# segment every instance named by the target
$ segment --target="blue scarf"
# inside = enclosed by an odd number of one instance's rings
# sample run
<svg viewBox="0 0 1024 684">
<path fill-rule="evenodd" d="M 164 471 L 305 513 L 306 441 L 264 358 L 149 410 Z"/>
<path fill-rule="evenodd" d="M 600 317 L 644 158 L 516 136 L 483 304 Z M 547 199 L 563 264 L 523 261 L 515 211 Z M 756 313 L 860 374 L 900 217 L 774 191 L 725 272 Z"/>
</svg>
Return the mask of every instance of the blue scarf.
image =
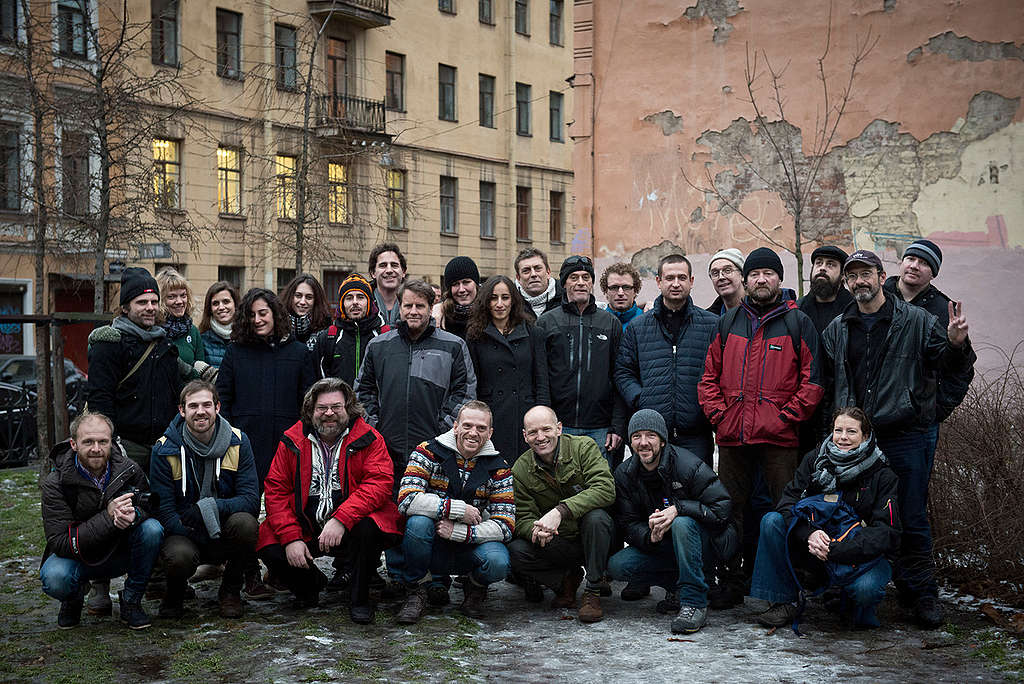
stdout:
<svg viewBox="0 0 1024 684">
<path fill-rule="evenodd" d="M 615 316 L 621 322 L 624 331 L 630 321 L 644 312 L 639 306 L 634 303 L 631 308 L 621 312 L 614 310 L 609 304 L 607 307 L 607 311 Z"/>
</svg>

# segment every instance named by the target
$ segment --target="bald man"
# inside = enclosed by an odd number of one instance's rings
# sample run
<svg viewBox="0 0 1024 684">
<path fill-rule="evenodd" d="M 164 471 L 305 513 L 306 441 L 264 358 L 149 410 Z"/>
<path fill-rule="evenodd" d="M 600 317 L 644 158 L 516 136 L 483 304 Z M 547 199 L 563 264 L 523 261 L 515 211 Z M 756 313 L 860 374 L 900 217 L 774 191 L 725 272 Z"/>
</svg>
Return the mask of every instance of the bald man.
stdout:
<svg viewBox="0 0 1024 684">
<path fill-rule="evenodd" d="M 608 463 L 591 437 L 565 435 L 555 413 L 549 407 L 537 406 L 525 413 L 523 435 L 530 449 L 517 460 L 512 469 L 516 508 L 515 538 L 509 546 L 512 569 L 523 580 L 527 601 L 543 601 L 543 587 L 547 586 L 556 592 L 552 608 L 575 608 L 577 590 L 585 575 L 587 582 L 578 616 L 582 623 L 598 622 L 603 616 L 599 596 L 611 594 L 605 575 L 614 525 L 606 509 L 615 501 L 615 485 Z"/>
</svg>

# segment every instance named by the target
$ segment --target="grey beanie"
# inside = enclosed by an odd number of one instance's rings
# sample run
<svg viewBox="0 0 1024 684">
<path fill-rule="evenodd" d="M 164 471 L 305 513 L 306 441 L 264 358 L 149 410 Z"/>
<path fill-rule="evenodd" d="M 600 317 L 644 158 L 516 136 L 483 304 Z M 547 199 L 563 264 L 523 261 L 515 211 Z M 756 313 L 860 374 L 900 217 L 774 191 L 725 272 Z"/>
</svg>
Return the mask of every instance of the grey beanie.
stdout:
<svg viewBox="0 0 1024 684">
<path fill-rule="evenodd" d="M 735 265 L 737 269 L 742 271 L 744 264 L 744 258 L 740 250 L 736 248 L 728 248 L 716 252 L 711 258 L 708 263 L 708 269 L 710 273 L 711 264 L 718 259 L 726 259 Z"/>
<path fill-rule="evenodd" d="M 649 430 L 654 432 L 660 436 L 663 441 L 668 442 L 666 423 L 664 419 L 660 413 L 652 409 L 642 409 L 633 414 L 629 422 L 627 432 L 630 437 L 636 432 L 640 430 Z"/>
</svg>

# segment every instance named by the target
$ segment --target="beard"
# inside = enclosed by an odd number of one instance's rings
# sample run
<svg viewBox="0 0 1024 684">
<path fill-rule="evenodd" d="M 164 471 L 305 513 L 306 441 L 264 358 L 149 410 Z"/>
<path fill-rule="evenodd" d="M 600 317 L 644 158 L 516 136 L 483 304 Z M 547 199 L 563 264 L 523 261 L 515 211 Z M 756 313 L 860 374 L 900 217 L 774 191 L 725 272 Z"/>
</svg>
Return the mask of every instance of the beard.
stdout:
<svg viewBox="0 0 1024 684">
<path fill-rule="evenodd" d="M 328 442 L 333 442 L 343 431 L 345 426 L 339 419 L 332 422 L 328 422 L 321 419 L 314 418 L 314 427 L 318 435 L 324 440 Z"/>
<path fill-rule="evenodd" d="M 864 303 L 869 302 L 875 298 L 879 291 L 880 287 L 864 286 L 860 286 L 853 291 L 854 298 L 857 302 Z"/>
<path fill-rule="evenodd" d="M 767 287 L 765 288 L 755 288 L 750 291 L 749 296 L 752 302 L 759 305 L 765 305 L 770 304 L 779 300 L 781 295 L 781 287 Z"/>
<path fill-rule="evenodd" d="M 827 276 L 815 276 L 812 280 L 810 286 L 811 293 L 817 298 L 822 299 L 828 299 L 834 297 L 838 292 L 840 285 L 839 281 L 832 282 Z"/>
</svg>

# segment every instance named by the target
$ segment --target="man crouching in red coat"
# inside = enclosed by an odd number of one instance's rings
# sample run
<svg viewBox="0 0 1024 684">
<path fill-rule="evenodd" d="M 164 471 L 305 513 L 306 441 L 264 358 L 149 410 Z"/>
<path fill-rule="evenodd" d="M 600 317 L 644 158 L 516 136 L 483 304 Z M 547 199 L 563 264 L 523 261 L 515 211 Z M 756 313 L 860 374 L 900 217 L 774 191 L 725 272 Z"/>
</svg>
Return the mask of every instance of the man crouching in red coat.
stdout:
<svg viewBox="0 0 1024 684">
<path fill-rule="evenodd" d="M 320 556 L 348 557 L 352 564 L 350 617 L 356 623 L 367 624 L 373 621 L 373 609 L 369 600 L 369 582 L 383 550 L 401 541 L 400 516 L 392 499 L 393 465 L 381 435 L 364 421 L 364 412 L 349 384 L 336 378 L 326 378 L 315 383 L 304 396 L 300 421 L 284 432 L 265 481 L 266 520 L 260 525 L 257 552 L 276 578 L 280 576 L 295 596 L 298 607 L 315 607 L 327 579 L 312 560 Z"/>
</svg>

